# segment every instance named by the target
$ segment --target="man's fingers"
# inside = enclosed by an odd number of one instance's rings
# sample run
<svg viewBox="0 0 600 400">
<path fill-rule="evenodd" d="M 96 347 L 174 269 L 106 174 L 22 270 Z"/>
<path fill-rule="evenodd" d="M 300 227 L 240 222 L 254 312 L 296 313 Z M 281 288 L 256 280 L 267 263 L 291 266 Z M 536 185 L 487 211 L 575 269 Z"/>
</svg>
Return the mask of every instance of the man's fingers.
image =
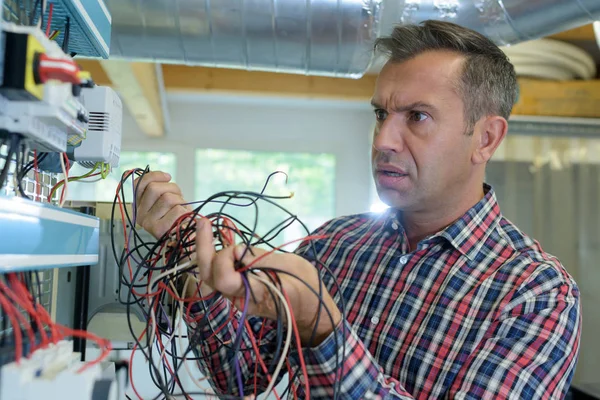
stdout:
<svg viewBox="0 0 600 400">
<path fill-rule="evenodd" d="M 151 216 L 153 220 L 159 220 L 163 218 L 167 213 L 178 206 L 185 210 L 185 207 L 180 205 L 184 203 L 184 200 L 180 194 L 175 193 L 168 191 L 164 191 L 159 196 L 153 203 L 148 210 L 147 214 Z M 172 185 L 169 183 L 165 184 L 159 184 L 162 185 Z M 170 189 L 169 187 L 164 189 Z M 142 200 L 145 202 L 145 199 Z"/>
<path fill-rule="evenodd" d="M 268 253 L 266 250 L 254 247 L 248 249 L 245 245 L 241 244 L 236 246 L 234 251 L 235 255 L 235 259 L 240 261 L 245 266 L 252 265 L 252 267 L 270 267 L 277 266 L 277 269 L 287 270 L 287 263 L 288 265 L 291 257 L 284 257 L 287 255 L 280 253 Z"/>
<path fill-rule="evenodd" d="M 149 184 L 153 182 L 169 182 L 171 178 L 169 174 L 162 172 L 156 171 L 146 173 L 143 177 L 139 177 L 134 180 L 135 191 L 136 195 L 136 202 L 139 202 L 143 196 L 146 189 Z"/>
<path fill-rule="evenodd" d="M 173 225 L 175 221 L 183 215 L 189 212 L 189 210 L 183 206 L 179 205 L 175 205 L 169 209 L 162 217 L 156 219 L 154 215 L 150 218 L 145 220 L 142 226 L 150 233 L 154 236 L 158 238 L 162 237 Z"/>
<path fill-rule="evenodd" d="M 179 206 L 185 202 L 181 196 L 181 192 L 178 186 L 173 183 L 153 182 L 148 184 L 143 196 L 136 206 L 137 223 L 146 229 L 156 237 L 162 236 L 170 227 L 176 218 L 186 212 L 184 207 Z M 161 221 L 173 209 L 181 209 L 176 217 L 170 221 Z"/>
<path fill-rule="evenodd" d="M 151 182 L 146 187 L 143 196 L 137 199 L 137 213 L 144 216 L 150 215 L 154 218 L 160 218 L 163 214 L 158 216 L 151 213 L 151 209 L 155 204 L 164 194 L 169 193 L 177 195 L 181 198 L 181 190 L 176 183 L 160 182 Z M 182 197 L 180 200 L 183 201 Z"/>
</svg>

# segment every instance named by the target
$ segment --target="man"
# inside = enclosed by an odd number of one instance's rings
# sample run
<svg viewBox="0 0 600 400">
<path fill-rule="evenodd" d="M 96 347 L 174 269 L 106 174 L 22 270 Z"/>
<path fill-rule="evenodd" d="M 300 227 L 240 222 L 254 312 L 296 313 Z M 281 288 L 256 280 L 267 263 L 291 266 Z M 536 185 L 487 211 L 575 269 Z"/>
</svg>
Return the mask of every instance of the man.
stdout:
<svg viewBox="0 0 600 400">
<path fill-rule="evenodd" d="M 476 32 L 445 22 L 429 21 L 417 26 L 396 27 L 391 37 L 379 39 L 375 47 L 391 56 L 379 75 L 372 101 L 376 123 L 373 139 L 372 166 L 378 194 L 391 207 L 384 215 L 364 214 L 335 218 L 314 232 L 325 237 L 314 242 L 314 247 L 302 244 L 295 255 L 279 254 L 268 256 L 257 264 L 294 272 L 317 291 L 319 286 L 316 268 L 308 260 L 319 260 L 332 270 L 340 290 L 331 277 L 325 276 L 322 304 L 307 287 L 288 275 L 280 274 L 281 284 L 288 294 L 301 336 L 311 398 L 367 398 L 536 399 L 563 398 L 574 373 L 580 337 L 580 308 L 578 287 L 559 262 L 502 216 L 492 188 L 484 184 L 485 166 L 507 133 L 507 121 L 518 92 L 514 68 L 499 48 Z M 243 252 L 241 247 L 229 248 L 215 254 L 210 223 L 201 221 L 197 233 L 197 259 L 203 295 L 214 290 L 221 292 L 204 306 L 195 306 L 194 317 L 210 319 L 212 327 L 226 326 L 217 336 L 205 340 L 198 351 L 206 357 L 201 366 L 218 392 L 227 392 L 228 376 L 234 373 L 227 350 L 218 344 L 236 337 L 237 319 L 227 323 L 234 298 L 245 294 L 242 279 L 233 266 Z M 156 236 L 161 236 L 184 211 L 180 189 L 159 171 L 138 182 L 138 222 Z M 275 308 L 263 284 L 253 277 L 249 278 L 257 300 L 250 303 L 250 314 L 275 320 Z M 247 352 L 240 359 L 246 394 L 252 393 L 254 368 L 252 355 Z M 261 353 L 272 358 L 273 324 L 268 325 Z M 189 330 L 209 337 L 212 331 L 191 321 Z M 320 306 L 331 313 L 331 318 L 315 318 Z M 293 369 L 299 367 L 298 353 L 288 356 Z M 346 314 L 340 313 L 340 295 L 344 299 Z M 341 375 L 335 364 L 345 356 Z M 295 382 L 302 399 L 304 383 Z M 256 258 L 248 255 L 242 261 L 247 264 Z M 250 347 L 247 336 L 243 346 Z"/>
</svg>

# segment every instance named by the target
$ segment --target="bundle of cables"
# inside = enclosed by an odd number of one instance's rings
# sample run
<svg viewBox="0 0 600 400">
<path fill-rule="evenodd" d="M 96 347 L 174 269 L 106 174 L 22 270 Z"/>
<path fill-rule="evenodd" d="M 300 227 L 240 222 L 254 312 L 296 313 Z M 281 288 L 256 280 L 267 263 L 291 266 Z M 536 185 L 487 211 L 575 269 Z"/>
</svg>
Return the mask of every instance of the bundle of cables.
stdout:
<svg viewBox="0 0 600 400">
<path fill-rule="evenodd" d="M 33 154 L 32 160 L 26 163 L 26 161 L 30 156 L 29 148 L 27 142 L 22 135 L 15 133 L 9 133 L 0 139 L 0 148 L 6 148 L 6 154 L 4 158 L 4 163 L 0 172 L 0 189 L 6 187 L 9 183 L 8 179 L 11 169 L 13 170 L 12 176 L 14 181 L 13 186 L 23 198 L 32 199 L 26 193 L 23 184 L 25 177 L 33 170 L 35 174 L 37 196 L 40 197 L 40 180 L 38 163 L 43 161 L 48 155 L 44 154 L 38 158 L 36 150 Z M 13 163 L 14 158 L 14 169 L 12 168 Z"/>
<path fill-rule="evenodd" d="M 59 206 L 63 207 L 66 197 L 68 182 L 76 182 L 80 181 L 84 183 L 91 183 L 95 182 L 99 179 L 106 179 L 111 172 L 111 168 L 110 164 L 98 162 L 85 173 L 79 176 L 68 177 L 69 162 L 67 158 L 67 167 L 64 173 L 65 178 L 57 182 L 51 189 L 46 200 L 50 203 L 54 198 L 58 189 L 63 188 L 59 197 Z M 91 181 L 86 179 L 97 177 L 99 178 Z"/>
<path fill-rule="evenodd" d="M 300 240 L 313 247 L 313 241 L 322 237 L 311 236 L 306 226 L 277 202 L 291 196 L 272 196 L 265 193 L 270 178 L 279 172 L 270 175 L 261 192 L 231 191 L 217 193 L 205 200 L 187 204 L 195 204 L 196 208 L 179 218 L 165 235 L 153 242 L 145 242 L 136 228 L 136 185 L 128 185 L 132 190 L 132 216 L 125 205 L 125 184 L 136 177 L 141 181 L 150 168 L 126 171 L 122 177 L 113 203 L 111 232 L 114 256 L 120 268 L 122 285 L 127 288 L 126 297 L 119 293 L 120 301 L 126 305 L 129 328 L 135 340 L 135 348 L 141 350 L 148 362 L 148 368 L 153 381 L 164 398 L 182 397 L 188 399 L 197 394 L 221 398 L 241 398 L 245 395 L 239 362 L 242 352 L 251 352 L 255 371 L 260 367 L 269 381 L 258 383 L 255 378 L 253 394 L 257 395 L 258 387 L 266 388 L 265 393 L 271 393 L 286 364 L 290 379 L 286 392 L 296 395 L 299 373 L 304 375 L 303 390 L 307 399 L 311 397 L 303 353 L 296 324 L 287 295 L 280 284 L 279 277 L 285 274 L 293 276 L 307 286 L 322 302 L 321 289 L 316 290 L 293 274 L 272 268 L 240 264 L 236 266 L 246 287 L 245 298 L 234 302 L 238 312 L 232 311 L 228 323 L 238 317 L 236 337 L 229 342 L 222 342 L 217 334 L 223 327 L 212 326 L 204 312 L 197 327 L 212 332 L 211 338 L 218 340 L 232 364 L 228 394 L 214 394 L 203 391 L 186 391 L 179 376 L 182 366 L 199 388 L 198 380 L 190 370 L 185 360 L 201 360 L 200 352 L 193 352 L 205 339 L 198 339 L 199 335 L 189 332 L 189 345 L 182 347 L 182 319 L 189 320 L 192 304 L 206 311 L 208 298 L 203 297 L 200 291 L 201 282 L 195 271 L 195 244 L 196 221 L 200 218 L 211 220 L 216 251 L 240 242 L 246 245 L 246 252 L 250 246 L 263 246 L 274 252 L 285 252 L 284 246 L 272 243 L 276 237 L 293 223 L 300 223 L 308 236 Z M 260 353 L 265 320 L 258 319 L 263 326 L 256 332 L 257 320 L 252 320 L 252 330 L 248 313 L 248 305 L 254 295 L 248 281 L 250 274 L 265 285 L 273 299 L 278 317 L 275 324 L 276 334 L 275 343 L 268 343 L 276 349 L 272 361 L 264 360 Z M 287 217 L 260 236 L 257 231 L 259 204 L 281 210 Z M 131 324 L 130 313 L 133 306 L 142 308 L 146 321 L 146 328 L 136 336 Z M 123 248 L 117 249 L 114 230 L 117 208 L 120 212 L 125 236 Z M 246 216 L 251 216 L 252 222 L 246 224 L 228 213 L 232 207 L 245 210 Z M 293 371 L 286 359 L 294 346 L 298 352 L 300 366 Z M 324 273 L 333 276 L 329 268 L 318 260 L 311 260 L 319 271 L 319 280 Z M 333 323 L 333 319 L 327 307 L 320 307 L 316 319 L 327 318 Z M 134 391 L 140 399 L 131 375 L 134 366 L 130 364 L 130 379 Z M 242 346 L 242 336 L 250 339 L 252 346 Z M 340 299 L 340 311 L 345 315 L 344 299 Z M 210 206 L 219 211 L 204 213 Z M 153 355 L 153 348 L 157 349 L 159 356 Z M 335 344 L 343 349 L 345 343 L 339 343 Z M 334 398 L 340 392 L 336 386 Z M 337 359 L 339 367 L 344 360 Z M 169 318 L 168 309 L 172 310 Z M 162 372 L 158 363 L 162 364 Z"/>
<path fill-rule="evenodd" d="M 96 342 L 103 351 L 97 359 L 85 364 L 79 371 L 82 371 L 104 360 L 109 354 L 111 350 L 110 342 L 86 331 L 76 330 L 54 323 L 46 310 L 32 293 L 42 293 L 38 274 L 33 272 L 25 273 L 11 273 L 0 275 L 0 314 L 2 318 L 2 330 L 3 334 L 0 340 L 0 349 L 14 348 L 14 361 L 19 363 L 23 357 L 30 357 L 37 349 L 46 348 L 68 337 L 80 337 Z M 2 362 L 9 361 L 3 357 Z"/>
<path fill-rule="evenodd" d="M 501 48 L 515 66 L 515 70 L 518 76 L 524 76 L 541 79 L 554 80 L 593 79 L 596 77 L 596 65 L 594 59 L 586 52 L 577 46 L 557 40 L 549 39 L 539 39 Z"/>
</svg>

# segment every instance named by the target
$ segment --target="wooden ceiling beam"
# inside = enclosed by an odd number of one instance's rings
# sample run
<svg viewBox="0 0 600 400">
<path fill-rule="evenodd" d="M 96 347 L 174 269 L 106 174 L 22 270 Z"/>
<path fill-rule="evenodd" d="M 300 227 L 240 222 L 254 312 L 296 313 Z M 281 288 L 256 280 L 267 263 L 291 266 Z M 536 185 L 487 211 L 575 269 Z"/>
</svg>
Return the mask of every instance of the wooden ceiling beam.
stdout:
<svg viewBox="0 0 600 400">
<path fill-rule="evenodd" d="M 593 23 L 569 30 L 557 33 L 548 37 L 548 38 L 553 39 L 565 41 L 595 41 L 595 35 L 593 27 Z"/>
<path fill-rule="evenodd" d="M 376 76 L 369 75 L 357 80 L 351 79 L 279 73 L 212 68 L 193 67 L 178 65 L 163 65 L 163 75 L 166 89 L 173 91 L 188 91 L 203 92 L 212 91 L 238 93 L 245 93 L 257 95 L 274 95 L 315 98 L 333 98 L 351 100 L 358 100 L 370 98 L 375 84 Z"/>
<path fill-rule="evenodd" d="M 369 101 L 372 95 L 376 79 L 375 75 L 368 75 L 358 80 L 326 77 L 307 76 L 266 72 L 253 72 L 241 70 L 194 67 L 175 65 L 163 65 L 162 70 L 166 91 L 207 93 L 208 92 L 232 93 L 252 95 L 285 96 L 304 98 L 325 98 L 347 100 Z M 600 80 L 576 81 L 547 81 L 527 79 L 519 79 L 520 87 L 520 98 L 513 110 L 513 114 L 518 115 L 600 118 Z M 98 84 L 113 84 L 105 72 L 111 69 L 98 70 L 96 66 L 85 64 Z M 152 74 L 142 75 L 143 67 L 139 65 L 138 70 L 132 69 L 129 79 L 139 82 L 152 81 Z M 147 110 L 158 110 L 158 107 L 145 106 Z M 148 98 L 141 96 L 142 100 L 148 102 Z"/>
</svg>

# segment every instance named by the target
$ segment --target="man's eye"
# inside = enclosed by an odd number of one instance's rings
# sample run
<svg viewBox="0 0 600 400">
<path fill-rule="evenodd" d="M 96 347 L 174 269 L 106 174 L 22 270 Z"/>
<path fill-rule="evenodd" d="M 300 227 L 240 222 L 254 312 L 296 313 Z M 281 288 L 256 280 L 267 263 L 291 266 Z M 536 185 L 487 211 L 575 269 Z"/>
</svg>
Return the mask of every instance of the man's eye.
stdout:
<svg viewBox="0 0 600 400">
<path fill-rule="evenodd" d="M 424 113 L 415 111 L 410 113 L 409 118 L 411 121 L 420 122 L 421 122 L 427 119 L 428 117 L 428 115 Z"/>
<path fill-rule="evenodd" d="M 377 120 L 380 121 L 384 121 L 386 118 L 388 114 L 387 111 L 386 111 L 382 109 L 375 109 L 374 112 Z"/>
</svg>

